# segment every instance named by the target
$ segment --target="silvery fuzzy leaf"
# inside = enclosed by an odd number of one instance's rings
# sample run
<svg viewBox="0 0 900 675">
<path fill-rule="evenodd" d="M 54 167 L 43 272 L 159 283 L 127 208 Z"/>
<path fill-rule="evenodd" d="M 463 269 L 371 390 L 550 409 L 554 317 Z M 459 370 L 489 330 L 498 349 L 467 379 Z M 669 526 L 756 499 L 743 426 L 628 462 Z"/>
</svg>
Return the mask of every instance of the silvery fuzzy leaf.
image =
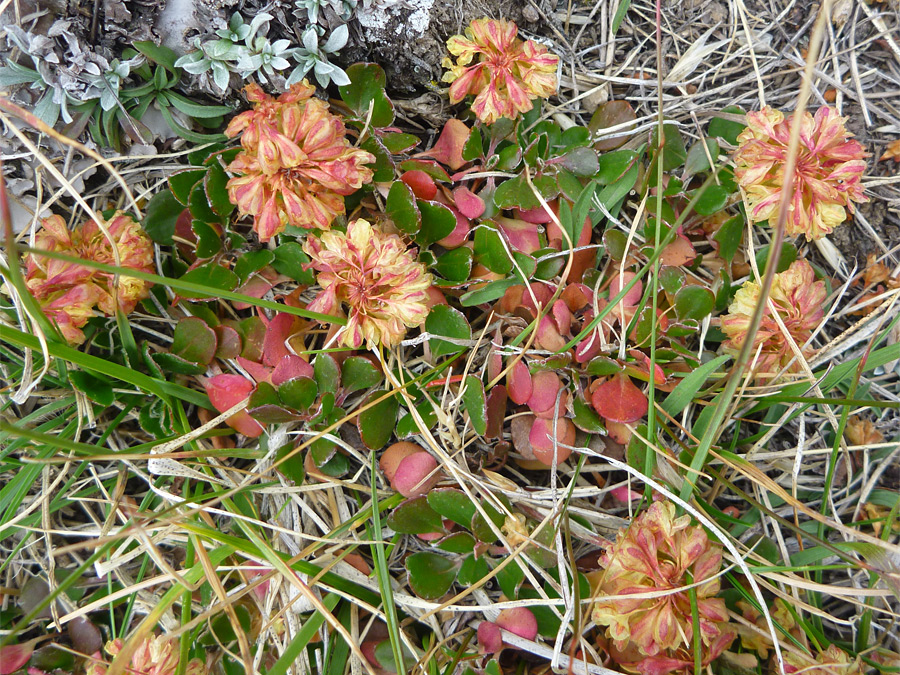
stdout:
<svg viewBox="0 0 900 675">
<path fill-rule="evenodd" d="M 116 107 L 117 101 L 116 92 L 109 88 L 102 90 L 100 97 L 100 102 L 101 108 L 105 111 L 109 111 Z"/>
<path fill-rule="evenodd" d="M 213 62 L 212 65 L 213 80 L 217 87 L 223 92 L 227 90 L 230 78 L 230 73 L 224 65 L 220 63 Z"/>
<path fill-rule="evenodd" d="M 33 114 L 51 127 L 54 127 L 60 116 L 61 109 L 60 105 L 53 100 L 52 92 L 48 90 L 33 108 Z M 64 120 L 67 124 L 73 120 L 66 110 Z"/>
<path fill-rule="evenodd" d="M 314 28 L 310 26 L 303 32 L 302 39 L 304 48 L 309 52 L 314 53 L 318 51 L 318 35 Z"/>
<path fill-rule="evenodd" d="M 274 56 L 271 60 L 268 65 L 270 68 L 278 71 L 286 69 L 290 66 L 290 62 L 283 58 L 279 56 Z"/>
<path fill-rule="evenodd" d="M 280 39 L 271 44 L 271 49 L 272 53 L 277 54 L 284 54 L 289 48 L 291 44 L 289 40 L 285 39 Z"/>
<path fill-rule="evenodd" d="M 331 81 L 338 86 L 345 86 L 351 84 L 351 81 L 349 77 L 343 69 L 331 63 L 333 69 L 331 73 Z"/>
<path fill-rule="evenodd" d="M 308 72 L 312 66 L 312 63 L 308 62 L 301 62 L 291 73 L 286 82 L 286 86 L 290 86 L 300 82 Z"/>
<path fill-rule="evenodd" d="M 243 39 L 246 41 L 250 39 L 259 31 L 261 27 L 273 18 L 273 16 L 264 12 L 255 16 L 251 22 L 249 35 Z M 267 26 L 266 29 L 261 31 L 260 35 L 265 35 L 268 30 Z"/>
<path fill-rule="evenodd" d="M 334 53 L 343 48 L 347 43 L 349 36 L 348 24 L 342 24 L 333 31 L 322 48 L 322 51 L 326 53 Z"/>
<path fill-rule="evenodd" d="M 175 67 L 183 68 L 194 74 L 199 74 L 189 69 L 206 60 L 203 52 L 199 50 L 196 51 L 190 52 L 178 58 L 174 63 Z M 208 69 L 208 65 L 203 69 L 204 70 Z"/>
<path fill-rule="evenodd" d="M 205 43 L 203 49 L 208 58 L 219 61 L 238 60 L 247 50 L 245 46 L 235 44 L 229 40 L 223 39 Z"/>
<path fill-rule="evenodd" d="M 27 83 L 36 84 L 40 83 L 42 80 L 38 72 L 10 61 L 7 66 L 0 67 L 0 87 L 8 87 Z"/>
<path fill-rule="evenodd" d="M 259 54 L 246 54 L 240 58 L 235 67 L 244 74 L 249 74 L 258 70 L 263 65 L 263 57 Z"/>
</svg>

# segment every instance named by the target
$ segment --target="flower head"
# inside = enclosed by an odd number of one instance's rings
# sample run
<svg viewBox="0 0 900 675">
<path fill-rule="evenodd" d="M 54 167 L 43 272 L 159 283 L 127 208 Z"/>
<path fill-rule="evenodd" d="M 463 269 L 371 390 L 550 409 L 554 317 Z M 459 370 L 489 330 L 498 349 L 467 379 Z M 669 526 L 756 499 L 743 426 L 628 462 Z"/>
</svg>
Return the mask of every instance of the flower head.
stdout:
<svg viewBox="0 0 900 675">
<path fill-rule="evenodd" d="M 635 667 L 639 672 L 659 675 L 693 665 L 692 646 L 694 631 L 688 585 L 695 584 L 700 633 L 704 662 L 711 661 L 723 652 L 735 637 L 735 633 L 727 627 L 728 617 L 724 601 L 716 596 L 720 589 L 718 574 L 722 561 L 721 547 L 711 543 L 702 527 L 691 525 L 689 516 L 675 517 L 675 506 L 667 502 L 657 502 L 638 516 L 627 530 L 620 531 L 614 544 L 605 552 L 600 561 L 602 569 L 595 578 L 596 601 L 592 611 L 592 620 L 599 625 L 605 626 L 611 654 L 621 665 Z M 654 597 L 628 597 L 636 594 L 659 594 Z"/>
<path fill-rule="evenodd" d="M 801 350 L 824 315 L 823 306 L 827 294 L 824 282 L 815 280 L 815 274 L 808 262 L 800 260 L 795 262 L 784 272 L 775 275 L 769 297 L 786 329 Z M 760 350 L 757 366 L 758 373 L 771 375 L 779 368 L 787 366 L 792 361 L 793 353 L 790 345 L 767 304 L 758 330 L 754 340 L 754 353 Z M 736 353 L 742 348 L 753 313 L 760 300 L 760 285 L 748 280 L 736 293 L 727 313 L 721 320 L 721 328 L 729 338 L 725 350 Z M 799 369 L 799 365 L 794 363 L 793 370 Z"/>
<path fill-rule="evenodd" d="M 867 202 L 860 180 L 865 168 L 865 153 L 861 144 L 851 139 L 842 119 L 834 109 L 823 105 L 814 116 L 807 112 L 801 118 L 800 141 L 792 188 L 793 192 L 785 227 L 789 235 L 805 234 L 808 239 L 820 239 L 841 224 L 854 209 L 853 202 Z M 780 112 L 766 106 L 762 111 L 747 113 L 748 126 L 738 137 L 739 146 L 734 155 L 736 179 L 746 192 L 749 218 L 755 223 L 776 218 L 785 180 L 784 170 L 794 116 L 787 118 Z"/>
<path fill-rule="evenodd" d="M 115 314 L 117 297 L 119 309 L 126 314 L 130 313 L 141 299 L 147 297 L 150 283 L 133 277 L 120 276 L 117 283 L 113 274 L 70 262 L 41 257 L 38 253 L 26 256 L 26 285 L 41 305 L 46 315 L 57 323 L 66 340 L 71 344 L 79 344 L 85 340 L 81 329 L 92 315 L 94 306 L 108 316 Z M 42 229 L 36 234 L 36 248 L 111 265 L 116 265 L 116 252 L 120 267 L 153 273 L 153 254 L 152 243 L 138 223 L 120 210 L 101 226 L 93 220 L 70 232 L 63 219 L 56 215 L 42 221 Z"/>
<path fill-rule="evenodd" d="M 230 198 L 242 214 L 255 216 L 254 228 L 264 243 L 280 232 L 289 224 L 306 228 L 328 229 L 335 216 L 344 212 L 343 196 L 351 194 L 372 178 L 372 171 L 363 165 L 376 161 L 372 154 L 350 147 L 343 122 L 329 112 L 324 102 L 306 97 L 302 86 L 309 86 L 305 80 L 277 100 L 266 97 L 258 103 L 259 110 L 242 114 L 248 116 L 236 124 L 240 116 L 229 125 L 232 134 L 244 129 L 242 140 L 244 149 L 227 168 L 236 175 L 227 184 Z M 281 101 L 294 91 L 291 101 Z"/>
<path fill-rule="evenodd" d="M 556 92 L 558 57 L 548 52 L 547 48 L 532 41 L 523 41 L 517 38 L 517 26 L 513 22 L 483 18 L 471 22 L 464 35 L 453 35 L 447 42 L 448 51 L 458 59 L 455 64 L 448 56 L 442 64 L 449 71 L 443 75 L 443 81 L 452 83 L 448 94 L 452 103 L 460 102 L 468 93 L 476 96 L 471 109 L 487 125 L 502 117 L 513 118 L 532 109 L 532 99 L 549 97 Z"/>
<path fill-rule="evenodd" d="M 390 346 L 399 343 L 409 328 L 421 325 L 428 314 L 427 291 L 432 281 L 424 266 L 417 262 L 397 235 L 382 233 L 363 219 L 349 223 L 346 234 L 336 231 L 325 232 L 320 238 L 309 237 L 304 245 L 304 250 L 311 258 L 310 266 L 318 272 L 318 282 L 323 290 L 309 306 L 308 310 L 331 314 L 338 313 L 342 302 L 349 307 L 348 323 L 341 335 L 342 344 L 356 348 L 364 342 L 370 347 L 379 344 Z"/>
<path fill-rule="evenodd" d="M 131 659 L 125 670 L 132 675 L 175 675 L 178 671 L 180 660 L 180 654 L 178 642 L 164 637 L 151 635 L 143 640 L 131 655 Z M 199 659 L 194 658 L 188 663 L 185 671 L 187 675 L 206 675 L 207 669 L 204 663 Z M 119 654 L 124 646 L 123 640 L 117 638 L 107 643 L 104 650 L 114 658 Z M 107 671 L 106 665 L 93 660 L 87 668 L 87 675 L 105 675 Z"/>
<path fill-rule="evenodd" d="M 790 651 L 784 654 L 785 666 L 784 672 L 789 675 L 796 673 L 806 675 L 861 675 L 867 670 L 858 658 L 853 659 L 845 652 L 835 645 L 830 645 L 823 651 L 819 652 L 815 659 L 808 655 Z"/>
</svg>

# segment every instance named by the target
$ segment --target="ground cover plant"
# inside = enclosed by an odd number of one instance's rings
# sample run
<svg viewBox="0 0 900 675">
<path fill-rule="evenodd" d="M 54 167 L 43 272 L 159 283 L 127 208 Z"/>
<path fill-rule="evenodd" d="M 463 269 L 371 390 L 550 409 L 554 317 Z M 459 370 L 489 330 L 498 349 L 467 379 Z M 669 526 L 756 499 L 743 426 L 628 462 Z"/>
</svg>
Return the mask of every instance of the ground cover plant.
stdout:
<svg viewBox="0 0 900 675">
<path fill-rule="evenodd" d="M 789 7 L 550 2 L 488 8 L 444 24 L 436 75 L 411 100 L 394 70 L 414 54 L 355 60 L 378 25 L 415 27 L 433 3 L 305 0 L 296 4 L 207 9 L 215 19 L 179 47 L 126 35 L 111 46 L 95 39 L 96 23 L 15 12 L 0 73 L 4 155 L 0 203 L 4 248 L 0 325 L 4 393 L 0 423 L 0 674 L 414 673 L 471 675 L 513 673 L 807 673 L 837 675 L 898 672 L 900 285 L 896 163 L 900 117 L 890 93 L 900 79 L 896 6 L 825 2 L 802 17 Z M 125 5 L 104 5 L 104 27 L 124 24 Z"/>
</svg>

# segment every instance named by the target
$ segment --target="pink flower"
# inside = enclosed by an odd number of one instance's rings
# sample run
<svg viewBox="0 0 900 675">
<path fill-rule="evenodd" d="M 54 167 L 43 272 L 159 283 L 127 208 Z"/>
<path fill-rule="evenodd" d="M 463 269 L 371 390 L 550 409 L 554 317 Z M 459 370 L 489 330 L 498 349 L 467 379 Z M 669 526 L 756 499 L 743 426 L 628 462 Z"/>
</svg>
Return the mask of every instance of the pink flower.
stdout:
<svg viewBox="0 0 900 675">
<path fill-rule="evenodd" d="M 408 329 L 421 325 L 428 314 L 427 291 L 433 281 L 424 266 L 417 262 L 397 235 L 383 233 L 361 219 L 349 223 L 346 234 L 336 231 L 324 232 L 320 238 L 310 237 L 304 244 L 304 250 L 311 258 L 310 266 L 317 270 L 322 291 L 309 306 L 309 310 L 329 314 L 338 314 L 342 303 L 349 307 L 348 325 L 341 332 L 341 343 L 357 349 L 365 341 L 369 349 L 378 343 L 389 347 L 400 342 Z"/>
<path fill-rule="evenodd" d="M 346 130 L 341 120 L 329 112 L 326 104 L 316 99 L 308 99 L 301 103 L 281 106 L 279 114 L 250 116 L 234 126 L 232 132 L 246 126 L 245 136 L 257 139 L 256 145 L 244 144 L 244 149 L 227 168 L 236 175 L 227 184 L 230 198 L 242 214 L 255 216 L 254 229 L 264 243 L 280 232 L 289 224 L 309 229 L 328 229 L 335 216 L 344 213 L 343 197 L 353 193 L 372 178 L 372 171 L 363 165 L 375 162 L 374 156 L 367 152 L 352 148 L 346 138 Z M 269 101 L 261 106 L 274 106 Z"/>
<path fill-rule="evenodd" d="M 147 297 L 151 283 L 124 275 L 115 284 L 115 275 L 71 262 L 62 261 L 43 257 L 38 254 L 30 254 L 25 258 L 26 272 L 26 285 L 41 305 L 48 317 L 56 322 L 69 344 L 80 344 L 85 340 L 81 329 L 92 315 L 95 306 L 107 316 L 115 315 L 117 297 L 119 309 L 126 314 L 130 313 L 141 299 Z M 97 223 L 90 221 L 70 232 L 61 216 L 54 215 L 42 221 L 42 227 L 36 236 L 36 248 L 112 265 L 116 264 L 112 245 Z M 152 243 L 139 225 L 128 215 L 120 211 L 103 224 L 117 250 L 121 267 L 150 273 L 154 272 Z"/>
<path fill-rule="evenodd" d="M 447 43 L 448 51 L 457 58 L 456 64 L 447 56 L 441 65 L 449 71 L 443 75 L 443 81 L 452 83 L 449 92 L 451 103 L 458 103 L 468 94 L 476 95 L 471 110 L 487 125 L 502 117 L 513 118 L 532 109 L 532 99 L 549 97 L 556 92 L 558 57 L 548 52 L 547 48 L 532 41 L 523 41 L 517 38 L 517 25 L 511 22 L 484 18 L 472 21 L 465 34 L 452 36 Z M 469 65 L 477 57 L 478 61 L 473 65 Z"/>
<path fill-rule="evenodd" d="M 126 665 L 125 671 L 131 675 L 173 675 L 177 673 L 180 661 L 179 643 L 166 637 L 150 635 L 132 653 L 130 663 Z M 208 672 L 204 663 L 198 659 L 192 659 L 186 666 L 186 675 L 204 675 Z M 107 665 L 97 660 L 92 660 L 89 664 L 86 671 L 86 675 L 105 675 L 107 671 Z M 107 643 L 105 650 L 109 655 L 115 658 L 121 651 L 124 645 L 123 641 L 118 638 Z M 99 653 L 91 658 L 98 659 Z"/>
<path fill-rule="evenodd" d="M 824 282 L 815 280 L 815 274 L 808 262 L 800 260 L 795 262 L 784 272 L 775 275 L 769 297 L 789 334 L 801 350 L 824 315 L 823 305 L 827 294 Z M 754 340 L 754 354 L 761 349 L 756 365 L 760 377 L 770 376 L 790 363 L 794 355 L 790 345 L 767 305 L 758 331 Z M 742 348 L 750 322 L 756 306 L 760 301 L 760 285 L 749 280 L 737 292 L 725 316 L 721 319 L 721 329 L 729 337 L 725 350 L 735 354 Z M 799 370 L 800 366 L 795 360 L 791 370 Z"/>
<path fill-rule="evenodd" d="M 642 672 L 660 674 L 683 668 L 682 662 L 693 665 L 692 642 L 694 633 L 691 603 L 686 585 L 700 583 L 695 587 L 704 662 L 711 661 L 729 646 L 736 634 L 728 627 L 728 616 L 724 601 L 717 597 L 721 585 L 717 576 L 722 564 L 721 547 L 710 542 L 702 526 L 692 526 L 688 515 L 675 518 L 675 506 L 667 502 L 655 502 L 648 510 L 639 515 L 628 529 L 620 531 L 614 544 L 605 552 L 600 561 L 602 569 L 593 580 L 597 598 L 592 611 L 593 622 L 605 627 L 611 654 L 620 664 L 635 666 Z M 659 593 L 657 597 L 629 597 L 629 595 Z"/>
<path fill-rule="evenodd" d="M 801 122 L 799 151 L 794 175 L 793 192 L 786 221 L 786 232 L 790 235 L 804 234 L 811 241 L 825 236 L 846 219 L 848 211 L 853 214 L 853 202 L 867 202 L 860 180 L 866 166 L 863 146 L 850 138 L 842 119 L 834 109 L 823 105 L 814 116 L 805 112 Z M 748 126 L 738 137 L 739 146 L 734 155 L 736 179 L 746 193 L 748 215 L 753 222 L 768 220 L 774 225 L 785 179 L 784 170 L 793 120 L 792 115 L 787 118 L 780 112 L 766 106 L 762 111 L 747 113 Z"/>
<path fill-rule="evenodd" d="M 796 673 L 806 675 L 862 675 L 867 669 L 858 658 L 853 659 L 845 652 L 835 645 L 830 645 L 823 651 L 818 653 L 815 659 L 811 656 L 793 651 L 786 652 L 784 656 L 785 664 L 785 673 L 789 675 Z"/>
</svg>

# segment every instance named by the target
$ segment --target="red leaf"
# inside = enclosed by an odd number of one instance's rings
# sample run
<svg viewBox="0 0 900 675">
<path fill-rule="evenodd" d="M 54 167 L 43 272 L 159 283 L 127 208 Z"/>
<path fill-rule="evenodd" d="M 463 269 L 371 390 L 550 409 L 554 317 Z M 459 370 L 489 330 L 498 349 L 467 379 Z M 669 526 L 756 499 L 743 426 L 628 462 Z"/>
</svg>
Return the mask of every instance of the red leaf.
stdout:
<svg viewBox="0 0 900 675">
<path fill-rule="evenodd" d="M 633 384 L 630 378 L 623 374 L 619 373 L 595 389 L 592 395 L 592 403 L 596 411 L 604 418 L 615 422 L 628 423 L 636 421 L 645 415 L 648 410 L 648 400 L 642 391 Z"/>
<path fill-rule="evenodd" d="M 539 249 L 541 245 L 538 233 L 538 228 L 536 224 L 522 220 L 497 216 L 492 220 L 498 225 L 502 232 L 506 235 L 507 239 L 514 250 L 529 254 Z"/>
<path fill-rule="evenodd" d="M 471 228 L 469 220 L 459 211 L 451 206 L 447 208 L 453 213 L 456 218 L 456 224 L 451 233 L 437 242 L 440 245 L 449 249 L 457 248 L 463 244 L 468 238 Z"/>
<path fill-rule="evenodd" d="M 405 497 L 412 497 L 426 494 L 440 479 L 440 474 L 436 471 L 438 464 L 434 457 L 423 451 L 410 455 L 402 460 L 399 464 L 391 484 L 395 490 Z"/>
<path fill-rule="evenodd" d="M 517 608 L 511 608 L 502 610 L 497 618 L 496 623 L 498 626 L 508 631 L 528 640 L 533 640 L 537 637 L 538 627 L 536 619 L 532 611 L 527 608 L 521 607 Z"/>
<path fill-rule="evenodd" d="M 526 364 L 520 360 L 512 368 L 507 377 L 507 389 L 509 394 L 509 398 L 515 403 L 520 405 L 528 402 L 532 395 L 533 388 L 530 372 Z"/>
<path fill-rule="evenodd" d="M 279 313 L 268 323 L 263 344 L 263 363 L 268 366 L 276 366 L 283 357 L 291 353 L 285 344 L 287 340 L 294 333 L 295 316 L 285 313 Z"/>
<path fill-rule="evenodd" d="M 454 201 L 461 214 L 470 219 L 479 218 L 485 211 L 485 204 L 481 197 L 480 197 L 463 185 L 454 189 L 453 194 Z"/>
<path fill-rule="evenodd" d="M 477 633 L 477 638 L 482 652 L 488 654 L 493 654 L 501 650 L 503 646 L 500 628 L 495 623 L 488 621 L 484 621 L 478 626 Z"/>
<path fill-rule="evenodd" d="M 0 649 L 0 675 L 9 675 L 23 667 L 31 658 L 36 640 L 22 644 L 6 645 Z"/>
<path fill-rule="evenodd" d="M 414 157 L 431 157 L 455 171 L 466 163 L 462 156 L 462 151 L 470 135 L 470 130 L 463 122 L 452 117 L 446 123 L 436 143 L 430 150 L 419 153 Z"/>
<path fill-rule="evenodd" d="M 411 170 L 404 173 L 401 177 L 401 181 L 411 188 L 417 199 L 433 200 L 437 194 L 437 187 L 433 178 L 423 171 L 419 170 Z"/>
<path fill-rule="evenodd" d="M 553 419 L 536 418 L 533 423 L 529 438 L 536 459 L 547 466 L 552 466 L 554 460 Z M 568 446 L 574 445 L 576 438 L 576 429 L 569 419 L 561 417 L 556 421 L 557 431 L 556 458 L 557 465 L 563 462 L 571 455 L 572 450 Z"/>
<path fill-rule="evenodd" d="M 527 404 L 531 411 L 535 413 L 545 412 L 555 405 L 558 392 L 561 386 L 559 378 L 554 371 L 542 371 L 535 374 L 532 378 L 532 393 L 528 400 Z"/>
<path fill-rule="evenodd" d="M 314 378 L 314 369 L 310 364 L 299 356 L 292 354 L 288 354 L 281 359 L 272 373 L 271 382 L 276 387 L 287 381 L 301 377 Z"/>
<path fill-rule="evenodd" d="M 228 410 L 248 397 L 255 388 L 254 384 L 242 376 L 227 374 L 220 374 L 209 379 L 206 383 L 206 390 L 212 404 L 220 413 Z M 226 423 L 240 433 L 251 438 L 259 437 L 264 431 L 263 427 L 244 410 L 228 418 Z"/>
</svg>

